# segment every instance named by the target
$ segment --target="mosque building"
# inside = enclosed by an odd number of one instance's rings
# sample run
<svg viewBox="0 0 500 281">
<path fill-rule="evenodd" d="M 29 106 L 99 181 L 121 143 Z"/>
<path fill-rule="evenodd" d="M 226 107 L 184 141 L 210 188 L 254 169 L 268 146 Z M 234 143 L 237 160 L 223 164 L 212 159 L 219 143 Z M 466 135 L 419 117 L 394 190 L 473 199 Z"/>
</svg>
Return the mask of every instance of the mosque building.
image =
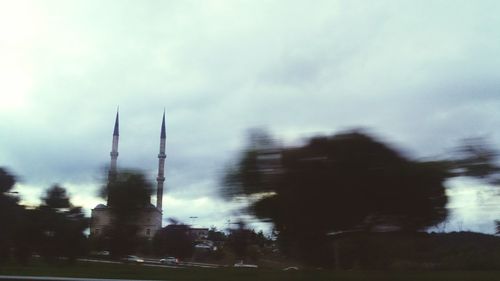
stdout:
<svg viewBox="0 0 500 281">
<path fill-rule="evenodd" d="M 165 112 L 164 112 L 162 121 L 160 137 L 160 151 L 158 155 L 159 160 L 157 182 L 157 194 L 156 206 L 150 203 L 147 207 L 142 208 L 133 223 L 138 227 L 138 236 L 150 239 L 153 237 L 157 230 L 161 229 L 162 225 L 162 207 L 163 189 L 165 180 L 164 171 L 166 155 L 165 152 L 166 141 L 165 118 Z M 112 218 L 111 213 L 112 203 L 110 205 L 111 199 L 108 195 L 107 205 L 100 204 L 91 210 L 91 218 L 90 233 L 95 237 L 97 237 L 104 233 L 104 231 L 110 224 Z M 113 132 L 112 149 L 110 154 L 111 158 L 108 180 L 111 180 L 117 173 L 118 144 L 119 138 L 119 115 L 117 111 Z"/>
</svg>

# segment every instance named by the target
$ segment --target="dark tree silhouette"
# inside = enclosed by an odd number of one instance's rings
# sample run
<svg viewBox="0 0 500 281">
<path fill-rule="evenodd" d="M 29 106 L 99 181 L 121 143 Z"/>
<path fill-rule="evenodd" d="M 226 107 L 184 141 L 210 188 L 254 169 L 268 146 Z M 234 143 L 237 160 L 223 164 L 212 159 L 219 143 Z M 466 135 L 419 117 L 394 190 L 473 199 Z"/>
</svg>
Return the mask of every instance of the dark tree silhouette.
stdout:
<svg viewBox="0 0 500 281">
<path fill-rule="evenodd" d="M 306 145 L 299 147 L 279 148 L 266 142 L 266 147 L 255 145 L 244 153 L 236 169 L 229 171 L 226 180 L 225 196 L 250 196 L 257 199 L 250 207 L 250 211 L 261 219 L 273 222 L 281 240 L 290 254 L 296 253 L 305 260 L 317 264 L 330 261 L 327 234 L 336 231 L 359 229 L 367 230 L 384 227 L 390 227 L 408 231 L 420 230 L 438 223 L 445 219 L 447 214 L 445 207 L 447 200 L 443 183 L 449 175 L 447 168 L 439 163 L 420 162 L 409 159 L 388 146 L 363 133 L 357 132 L 349 132 L 328 137 L 319 137 L 311 139 Z"/>
<path fill-rule="evenodd" d="M 137 234 L 138 229 L 136 222 L 141 213 L 140 210 L 150 206 L 150 199 L 152 192 L 152 185 L 142 173 L 134 171 L 123 171 L 118 173 L 114 179 L 106 184 L 101 191 L 101 196 L 108 199 L 108 207 L 110 207 L 112 218 L 110 227 L 104 230 L 104 234 L 103 238 L 106 242 L 113 256 L 121 256 L 126 254 L 133 253 L 141 241 Z"/>
<path fill-rule="evenodd" d="M 66 189 L 63 188 L 58 185 L 54 185 L 46 191 L 46 193 L 44 197 L 42 197 L 42 207 L 45 207 L 54 210 L 58 210 L 68 208 L 70 207 L 70 200 L 66 192 Z"/>
<path fill-rule="evenodd" d="M 226 234 L 223 232 L 218 230 L 216 227 L 213 226 L 209 229 L 207 239 L 214 242 L 223 243 L 227 238 Z"/>
<path fill-rule="evenodd" d="M 237 258 L 242 260 L 247 257 L 247 251 L 249 246 L 251 242 L 252 231 L 246 228 L 244 222 L 237 222 L 237 228 L 231 229 L 227 239 L 227 245 L 232 249 L 235 254 Z"/>
<path fill-rule="evenodd" d="M 5 168 L 0 167 L 0 194 L 4 195 L 12 189 L 16 181 L 14 176 L 8 172 Z"/>
<path fill-rule="evenodd" d="M 11 191 L 14 186 L 16 181 L 15 177 L 4 168 L 0 167 L 0 243 L 0 263 L 8 259 L 9 257 L 9 250 L 13 245 L 15 234 L 15 230 L 18 225 L 19 219 L 22 209 L 18 204 L 18 197 L 11 193 Z"/>
<path fill-rule="evenodd" d="M 258 232 L 258 233 L 254 230 L 247 227 L 243 221 L 236 222 L 237 227 L 230 230 L 225 243 L 234 253 L 239 260 L 245 260 L 249 259 L 253 262 L 257 261 L 259 257 L 261 250 L 267 245 L 273 243 L 266 237 L 265 237 L 262 231 Z"/>
<path fill-rule="evenodd" d="M 40 252 L 47 261 L 51 262 L 55 261 L 56 257 L 67 257 L 69 262 L 74 262 L 77 257 L 85 253 L 86 245 L 86 238 L 83 232 L 88 228 L 89 221 L 83 213 L 81 207 L 76 207 L 71 204 L 69 196 L 67 194 L 66 189 L 57 185 L 55 185 L 48 189 L 42 199 L 42 204 L 37 210 L 36 214 L 28 214 L 28 218 L 39 228 L 38 233 L 42 234 L 40 246 Z M 32 220 L 35 215 L 36 221 Z"/>
<path fill-rule="evenodd" d="M 153 239 L 153 246 L 156 256 L 171 256 L 176 257 L 181 259 L 185 259 L 191 257 L 194 251 L 194 240 L 190 233 L 190 229 L 188 225 L 182 224 L 171 224 L 157 231 Z"/>
<path fill-rule="evenodd" d="M 500 167 L 498 164 L 498 158 L 499 154 L 485 138 L 469 138 L 463 140 L 459 146 L 453 152 L 451 159 L 447 161 L 451 171 L 453 172 L 455 176 L 463 176 L 477 178 L 494 185 L 500 185 Z"/>
<path fill-rule="evenodd" d="M 14 237 L 14 254 L 17 261 L 22 264 L 26 264 L 30 261 L 31 257 L 34 252 L 42 252 L 43 247 L 45 247 L 44 240 L 44 230 L 46 226 L 44 225 L 45 221 L 40 212 L 39 209 L 23 209 L 19 217 L 18 223 L 14 227 L 15 234 Z"/>
</svg>

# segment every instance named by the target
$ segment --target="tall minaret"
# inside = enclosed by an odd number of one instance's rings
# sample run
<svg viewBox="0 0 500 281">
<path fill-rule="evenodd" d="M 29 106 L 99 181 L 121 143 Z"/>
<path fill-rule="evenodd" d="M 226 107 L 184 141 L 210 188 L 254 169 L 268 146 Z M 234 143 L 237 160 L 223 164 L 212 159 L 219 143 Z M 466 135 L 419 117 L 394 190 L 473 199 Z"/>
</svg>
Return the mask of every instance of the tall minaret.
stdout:
<svg viewBox="0 0 500 281">
<path fill-rule="evenodd" d="M 160 151 L 158 155 L 159 161 L 158 171 L 157 184 L 157 209 L 161 211 L 162 211 L 163 186 L 164 184 L 165 179 L 164 174 L 164 167 L 166 156 L 165 151 L 166 141 L 165 118 L 165 112 L 164 110 L 161 129 L 160 144 Z"/>
<path fill-rule="evenodd" d="M 108 181 L 110 181 L 114 180 L 117 174 L 117 166 L 118 150 L 119 130 L 119 114 L 118 110 L 117 110 L 113 133 L 112 150 L 110 153 L 111 159 L 110 167 L 108 177 Z M 108 200 L 109 202 L 109 197 Z"/>
</svg>

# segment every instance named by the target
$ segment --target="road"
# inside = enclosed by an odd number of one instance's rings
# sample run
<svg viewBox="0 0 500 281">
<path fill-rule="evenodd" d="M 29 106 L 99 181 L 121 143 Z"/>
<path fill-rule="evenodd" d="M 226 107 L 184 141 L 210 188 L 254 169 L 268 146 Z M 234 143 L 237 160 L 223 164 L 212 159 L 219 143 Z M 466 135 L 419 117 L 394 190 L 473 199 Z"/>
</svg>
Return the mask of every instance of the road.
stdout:
<svg viewBox="0 0 500 281">
<path fill-rule="evenodd" d="M 200 263 L 192 262 L 180 262 L 179 265 L 169 265 L 161 264 L 158 259 L 144 259 L 144 263 L 141 265 L 148 266 L 160 267 L 171 268 L 181 268 L 192 267 L 213 268 L 217 268 L 221 266 L 217 264 Z M 78 259 L 79 261 L 90 262 L 106 263 L 115 264 L 123 264 L 123 262 L 98 259 L 94 259 L 82 258 L 83 259 Z"/>
<path fill-rule="evenodd" d="M 34 281 L 39 280 L 43 281 L 47 280 L 62 281 L 157 281 L 159 280 L 154 280 L 122 279 L 107 279 L 97 278 L 99 279 L 93 278 L 81 278 L 61 277 L 57 277 L 35 276 L 10 276 L 0 275 L 0 280 L 18 280 L 29 281 L 33 280 Z"/>
</svg>

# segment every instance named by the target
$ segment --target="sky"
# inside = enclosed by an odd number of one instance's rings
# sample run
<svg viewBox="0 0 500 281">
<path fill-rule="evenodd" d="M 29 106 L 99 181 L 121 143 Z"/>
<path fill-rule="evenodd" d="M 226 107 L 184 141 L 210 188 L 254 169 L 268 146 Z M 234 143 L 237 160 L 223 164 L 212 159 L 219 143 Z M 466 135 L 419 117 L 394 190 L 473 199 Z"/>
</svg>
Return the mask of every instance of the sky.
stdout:
<svg viewBox="0 0 500 281">
<path fill-rule="evenodd" d="M 154 182 L 157 171 L 161 118 L 165 108 L 167 121 L 167 149 L 164 215 L 199 226 L 225 227 L 238 216 L 238 203 L 225 201 L 219 197 L 220 182 L 224 170 L 244 147 L 247 129 L 265 127 L 286 145 L 297 145 L 313 135 L 327 135 L 353 128 L 363 128 L 416 159 L 446 155 L 464 137 L 485 137 L 493 146 L 500 147 L 500 28 L 500 3 L 496 1 L 296 1 L 292 0 L 272 1 L 108 1 L 16 1 L 0 0 L 0 166 L 6 167 L 19 178 L 16 188 L 25 204 L 37 204 L 44 190 L 56 182 L 67 188 L 75 205 L 83 206 L 89 215 L 91 208 L 105 201 L 96 195 L 104 179 L 103 169 L 109 164 L 114 116 L 119 105 L 120 121 L 119 167 L 141 169 Z M 493 219 L 500 218 L 500 202 L 497 189 L 472 180 L 460 179 L 447 182 L 451 218 L 440 230 L 469 230 L 493 233 Z"/>
</svg>

